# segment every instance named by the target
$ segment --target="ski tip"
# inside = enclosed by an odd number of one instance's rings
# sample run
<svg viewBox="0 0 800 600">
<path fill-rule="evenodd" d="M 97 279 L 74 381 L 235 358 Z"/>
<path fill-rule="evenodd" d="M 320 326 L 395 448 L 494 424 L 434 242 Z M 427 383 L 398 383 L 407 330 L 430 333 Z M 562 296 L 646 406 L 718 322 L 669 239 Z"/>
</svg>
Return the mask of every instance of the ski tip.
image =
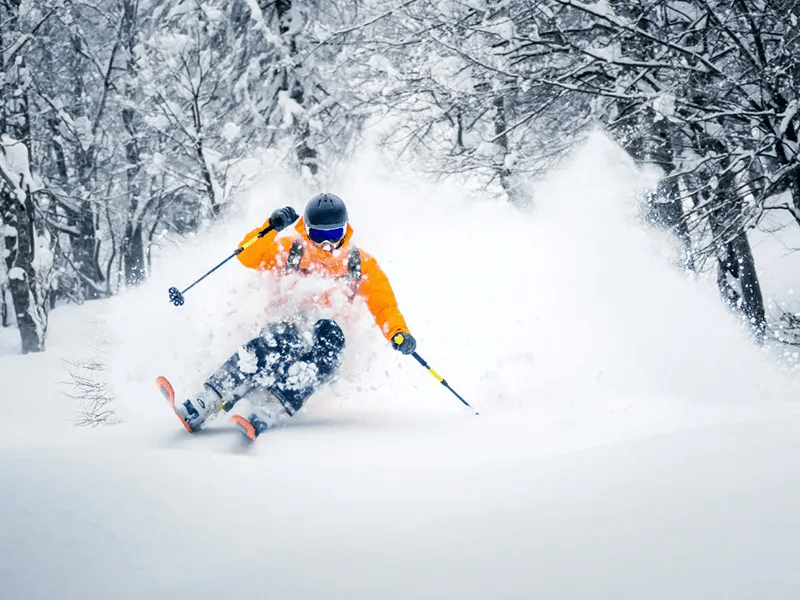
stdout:
<svg viewBox="0 0 800 600">
<path fill-rule="evenodd" d="M 172 409 L 183 425 L 189 433 L 194 433 L 195 431 L 175 409 L 175 394 L 174 389 L 170 382 L 163 376 L 156 377 L 156 384 L 158 388 L 162 393 Z"/>
<path fill-rule="evenodd" d="M 247 419 L 240 415 L 234 415 L 229 419 L 235 426 L 241 430 L 243 434 L 247 436 L 251 441 L 255 441 L 257 434 L 254 427 Z"/>
<path fill-rule="evenodd" d="M 171 405 L 175 406 L 174 405 L 175 396 L 174 389 L 170 382 L 163 376 L 156 377 L 156 384 L 159 389 Z"/>
</svg>

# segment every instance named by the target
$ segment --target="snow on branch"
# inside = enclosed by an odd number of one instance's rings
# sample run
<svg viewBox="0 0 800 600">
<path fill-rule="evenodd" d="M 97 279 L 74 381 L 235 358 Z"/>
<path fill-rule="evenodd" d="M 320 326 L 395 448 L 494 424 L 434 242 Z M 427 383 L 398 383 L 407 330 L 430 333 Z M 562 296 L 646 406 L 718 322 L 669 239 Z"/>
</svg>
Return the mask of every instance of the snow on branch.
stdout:
<svg viewBox="0 0 800 600">
<path fill-rule="evenodd" d="M 609 23 L 610 26 L 619 30 L 626 31 L 659 46 L 665 47 L 690 58 L 705 66 L 709 72 L 713 73 L 730 83 L 736 83 L 735 79 L 718 66 L 706 55 L 667 39 L 663 39 L 635 25 L 625 22 L 605 8 L 596 8 L 600 5 L 589 5 L 571 0 L 556 0 L 560 5 L 571 7 Z"/>
<path fill-rule="evenodd" d="M 4 133 L 0 138 L 0 177 L 6 183 L 18 200 L 23 201 L 25 197 L 25 190 L 35 190 L 35 185 L 31 174 L 27 148 L 25 144 L 12 138 Z"/>
<path fill-rule="evenodd" d="M 299 64 L 304 64 L 306 60 L 320 48 L 328 44 L 336 37 L 345 35 L 354 31 L 366 28 L 373 24 L 394 14 L 417 2 L 419 0 L 408 0 L 400 6 L 391 9 L 385 12 L 360 23 L 354 24 L 348 27 L 330 33 L 327 38 L 321 41 L 313 47 L 299 60 Z"/>
<path fill-rule="evenodd" d="M 789 104 L 784 114 L 779 126 L 779 135 L 784 136 L 786 134 L 790 124 L 795 118 L 800 108 L 800 104 L 797 99 L 793 99 Z"/>
<path fill-rule="evenodd" d="M 17 54 L 22 50 L 27 43 L 33 39 L 35 35 L 45 22 L 62 7 L 62 2 L 55 2 L 51 10 L 40 18 L 37 24 L 32 28 L 30 32 L 20 35 L 9 47 L 2 50 L 5 64 L 13 64 Z"/>
</svg>

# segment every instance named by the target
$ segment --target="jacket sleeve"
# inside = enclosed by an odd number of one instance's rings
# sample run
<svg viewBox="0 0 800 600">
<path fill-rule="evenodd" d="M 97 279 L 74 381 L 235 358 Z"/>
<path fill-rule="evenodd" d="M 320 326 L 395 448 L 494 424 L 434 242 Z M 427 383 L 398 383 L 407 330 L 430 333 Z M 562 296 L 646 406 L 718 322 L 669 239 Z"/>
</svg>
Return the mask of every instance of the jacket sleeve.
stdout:
<svg viewBox="0 0 800 600">
<path fill-rule="evenodd" d="M 240 262 L 245 266 L 250 268 L 263 270 L 275 268 L 277 264 L 280 246 L 276 239 L 278 232 L 273 230 L 254 242 L 247 248 L 237 255 Z M 257 234 L 269 225 L 269 219 L 264 224 L 248 233 L 240 243 L 240 248 L 248 242 L 257 236 Z"/>
<path fill-rule="evenodd" d="M 408 328 L 404 319 L 398 308 L 396 299 L 388 279 L 374 258 L 362 251 L 362 276 L 357 293 L 363 297 L 378 326 L 388 341 L 399 332 L 408 332 Z"/>
</svg>

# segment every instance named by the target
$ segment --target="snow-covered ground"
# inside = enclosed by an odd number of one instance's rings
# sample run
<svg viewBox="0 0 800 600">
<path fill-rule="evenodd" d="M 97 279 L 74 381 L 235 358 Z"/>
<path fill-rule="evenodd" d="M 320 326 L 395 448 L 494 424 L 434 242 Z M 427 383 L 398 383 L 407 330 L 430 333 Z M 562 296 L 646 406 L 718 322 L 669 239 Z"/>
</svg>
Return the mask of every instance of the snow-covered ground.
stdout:
<svg viewBox="0 0 800 600">
<path fill-rule="evenodd" d="M 162 240 L 150 282 L 109 301 L 61 307 L 52 313 L 47 353 L 20 357 L 16 330 L 0 330 L 0 599 L 206 598 L 336 598 L 792 599 L 800 597 L 800 409 L 797 387 L 768 354 L 752 346 L 711 287 L 670 268 L 668 245 L 635 224 L 635 195 L 654 181 L 634 170 L 620 151 L 598 135 L 536 191 L 536 205 L 527 214 L 474 196 L 454 183 L 433 185 L 397 172 L 367 154 L 331 182 L 330 189 L 346 198 L 359 244 L 377 257 L 390 278 L 423 357 L 482 414 L 474 416 L 414 361 L 393 351 L 359 311 L 344 324 L 349 341 L 340 379 L 314 397 L 301 414 L 249 447 L 222 422 L 189 437 L 152 385 L 157 374 L 168 374 L 184 396 L 259 327 L 269 301 L 265 279 L 233 262 L 193 289 L 180 309 L 167 302 L 168 286 L 184 287 L 231 252 L 246 231 L 260 224 L 276 206 L 290 203 L 299 209 L 313 192 L 276 175 L 264 180 L 222 224 L 188 241 Z M 103 360 L 119 424 L 90 429 L 73 426 L 81 406 L 68 396 L 70 361 Z M 766 237 L 755 252 L 771 252 Z"/>
</svg>

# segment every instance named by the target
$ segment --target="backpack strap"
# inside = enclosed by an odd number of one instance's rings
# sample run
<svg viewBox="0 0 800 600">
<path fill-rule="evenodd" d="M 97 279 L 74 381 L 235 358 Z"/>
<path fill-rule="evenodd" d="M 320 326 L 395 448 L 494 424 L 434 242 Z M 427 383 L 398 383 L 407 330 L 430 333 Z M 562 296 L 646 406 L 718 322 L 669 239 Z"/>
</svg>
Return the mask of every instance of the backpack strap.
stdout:
<svg viewBox="0 0 800 600">
<path fill-rule="evenodd" d="M 348 279 L 357 286 L 362 277 L 362 266 L 360 252 L 358 248 L 354 247 L 350 252 L 348 259 Z"/>
<path fill-rule="evenodd" d="M 354 297 L 362 277 L 362 263 L 359 248 L 353 247 L 348 256 L 348 273 L 346 277 Z M 304 251 L 304 247 L 301 239 L 295 239 L 288 253 L 286 268 L 287 272 L 295 272 L 300 270 L 300 266 Z"/>
<path fill-rule="evenodd" d="M 351 301 L 355 298 L 362 276 L 362 265 L 360 252 L 358 248 L 353 247 L 348 256 L 348 273 L 347 277 L 351 293 Z"/>
<path fill-rule="evenodd" d="M 287 272 L 298 271 L 300 266 L 304 251 L 303 243 L 297 238 L 292 244 L 288 254 L 286 268 Z"/>
</svg>

